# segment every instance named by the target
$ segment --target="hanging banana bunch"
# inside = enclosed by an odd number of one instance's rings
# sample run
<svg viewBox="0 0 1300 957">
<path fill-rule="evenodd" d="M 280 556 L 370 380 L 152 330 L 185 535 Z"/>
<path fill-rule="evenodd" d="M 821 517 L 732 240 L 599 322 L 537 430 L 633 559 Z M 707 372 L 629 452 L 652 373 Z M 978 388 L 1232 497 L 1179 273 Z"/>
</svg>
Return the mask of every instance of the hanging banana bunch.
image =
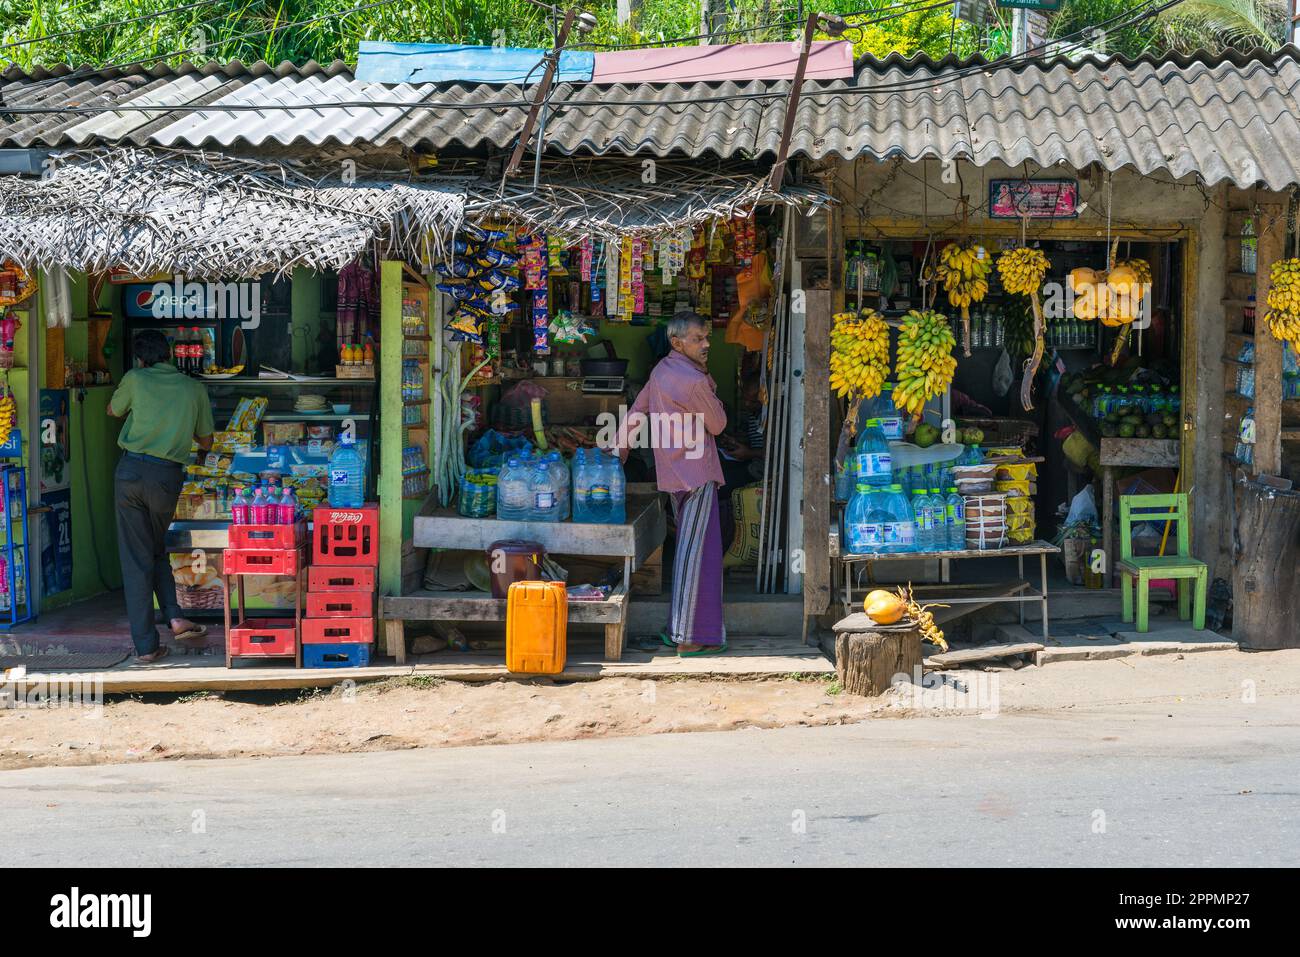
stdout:
<svg viewBox="0 0 1300 957">
<path fill-rule="evenodd" d="M 984 299 L 988 291 L 988 274 L 992 267 L 992 260 L 982 245 L 966 242 L 954 242 L 946 246 L 940 251 L 936 278 L 942 284 L 951 305 L 960 309 L 963 326 L 963 342 L 964 356 L 970 357 L 970 321 L 969 306 Z"/>
<path fill-rule="evenodd" d="M 1290 343 L 1294 349 L 1300 350 L 1300 258 L 1277 260 L 1270 269 L 1270 289 L 1266 298 L 1268 309 L 1265 317 L 1272 335 L 1279 340 Z"/>
<path fill-rule="evenodd" d="M 1038 296 L 1050 263 L 1040 249 L 1022 246 L 1002 252 L 996 265 L 1004 288 L 1009 293 L 1028 296 L 1031 301 L 1033 317 L 1034 351 L 1025 364 L 1021 387 L 1021 399 L 1023 408 L 1028 412 L 1033 409 L 1031 396 L 1032 384 L 1045 348 L 1044 330 L 1041 305 Z"/>
<path fill-rule="evenodd" d="M 0 393 L 0 446 L 7 443 L 13 431 L 16 420 L 17 412 L 15 400 L 6 378 Z"/>
<path fill-rule="evenodd" d="M 892 395 L 895 406 L 911 415 L 919 413 L 928 399 L 944 391 L 951 382 L 958 362 L 951 355 L 955 340 L 947 318 L 931 310 L 910 310 L 903 320 L 900 329 L 896 370 L 897 384 Z"/>
<path fill-rule="evenodd" d="M 851 312 L 839 313 L 834 316 L 831 337 L 832 352 L 830 358 L 830 385 L 838 397 L 849 396 L 855 400 L 879 396 L 889 370 L 889 331 L 885 320 L 874 310 L 867 308 L 856 315 Z"/>
</svg>

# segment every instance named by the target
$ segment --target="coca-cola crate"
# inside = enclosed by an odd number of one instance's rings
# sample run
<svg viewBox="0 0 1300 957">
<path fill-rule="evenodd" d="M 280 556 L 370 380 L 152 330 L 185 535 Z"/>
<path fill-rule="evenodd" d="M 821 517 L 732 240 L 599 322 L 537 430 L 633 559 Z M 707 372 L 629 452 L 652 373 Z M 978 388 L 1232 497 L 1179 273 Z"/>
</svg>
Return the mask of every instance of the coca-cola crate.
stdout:
<svg viewBox="0 0 1300 957">
<path fill-rule="evenodd" d="M 291 524 L 255 524 L 231 525 L 229 529 L 229 547 L 239 549 L 296 549 L 305 545 L 307 540 L 307 532 L 305 520 Z"/>
<path fill-rule="evenodd" d="M 226 548 L 223 554 L 223 570 L 227 575 L 242 574 L 295 575 L 306 560 L 306 548 L 288 549 L 235 548 Z"/>
<path fill-rule="evenodd" d="M 308 593 L 349 592 L 372 592 L 376 591 L 377 575 L 376 568 L 372 566 L 328 566 L 312 565 L 308 570 Z"/>
<path fill-rule="evenodd" d="M 370 664 L 371 646 L 366 644 L 347 643 L 305 645 L 303 651 L 303 668 L 312 668 L 364 667 Z"/>
<path fill-rule="evenodd" d="M 232 627 L 227 637 L 228 650 L 231 657 L 294 657 L 297 649 L 294 619 L 267 618 L 263 619 L 247 619 Z"/>
<path fill-rule="evenodd" d="M 379 509 L 377 505 L 367 505 L 352 509 L 323 506 L 315 509 L 313 519 L 312 548 L 312 563 L 322 565 L 377 565 L 379 542 Z"/>
<path fill-rule="evenodd" d="M 359 643 L 368 644 L 374 642 L 375 618 L 304 618 L 301 623 L 303 644 L 354 644 Z"/>
<path fill-rule="evenodd" d="M 373 592 L 328 592 L 308 593 L 306 603 L 306 616 L 310 618 L 350 618 L 373 617 L 375 611 L 374 604 L 375 597 Z"/>
</svg>

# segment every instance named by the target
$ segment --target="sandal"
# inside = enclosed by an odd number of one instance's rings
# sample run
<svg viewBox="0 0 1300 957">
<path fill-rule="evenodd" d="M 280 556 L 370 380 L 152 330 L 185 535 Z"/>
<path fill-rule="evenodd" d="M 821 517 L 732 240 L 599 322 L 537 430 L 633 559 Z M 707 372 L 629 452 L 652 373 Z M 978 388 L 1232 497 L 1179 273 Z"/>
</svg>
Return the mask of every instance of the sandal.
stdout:
<svg viewBox="0 0 1300 957">
<path fill-rule="evenodd" d="M 183 632 L 173 633 L 174 640 L 187 640 L 205 637 L 208 633 L 207 626 L 200 624 L 194 624 Z"/>
<path fill-rule="evenodd" d="M 720 645 L 703 645 L 697 646 L 697 650 L 693 651 L 678 651 L 679 657 L 696 657 L 714 655 L 723 653 L 727 651 L 728 646 L 725 642 Z"/>
<path fill-rule="evenodd" d="M 152 664 L 166 657 L 170 654 L 170 648 L 161 644 L 155 652 L 145 655 L 135 657 L 135 663 L 140 664 Z"/>
<path fill-rule="evenodd" d="M 677 645 L 669 636 L 666 630 L 659 633 L 659 637 L 663 645 L 672 648 L 678 647 Z"/>
</svg>

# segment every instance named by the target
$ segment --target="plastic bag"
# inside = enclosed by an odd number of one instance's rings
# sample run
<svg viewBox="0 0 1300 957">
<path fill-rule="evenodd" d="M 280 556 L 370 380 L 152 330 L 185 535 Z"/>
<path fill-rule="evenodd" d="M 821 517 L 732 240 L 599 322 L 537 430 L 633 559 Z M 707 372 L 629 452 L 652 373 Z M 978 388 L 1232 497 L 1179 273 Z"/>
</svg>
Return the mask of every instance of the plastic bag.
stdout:
<svg viewBox="0 0 1300 957">
<path fill-rule="evenodd" d="M 992 377 L 992 386 L 995 394 L 1000 397 L 1007 395 L 1011 389 L 1014 379 L 1009 353 L 1003 348 L 996 364 Z"/>
<path fill-rule="evenodd" d="M 1066 526 L 1078 523 L 1089 523 L 1096 524 L 1100 521 L 1095 503 L 1092 486 L 1088 484 L 1072 499 L 1065 523 Z"/>
</svg>

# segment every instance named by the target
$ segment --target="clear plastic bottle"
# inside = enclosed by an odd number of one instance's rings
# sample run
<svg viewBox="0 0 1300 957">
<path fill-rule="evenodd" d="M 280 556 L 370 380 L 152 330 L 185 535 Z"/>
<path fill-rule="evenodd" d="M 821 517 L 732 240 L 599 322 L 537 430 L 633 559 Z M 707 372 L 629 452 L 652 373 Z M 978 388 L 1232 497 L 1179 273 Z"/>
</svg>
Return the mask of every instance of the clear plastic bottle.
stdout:
<svg viewBox="0 0 1300 957">
<path fill-rule="evenodd" d="M 902 485 L 895 482 L 888 487 L 889 504 L 888 509 L 893 517 L 894 527 L 893 540 L 885 542 L 889 551 L 900 552 L 911 552 L 917 548 L 915 515 Z"/>
<path fill-rule="evenodd" d="M 269 524 L 269 503 L 262 487 L 258 486 L 255 490 L 249 508 L 249 514 L 250 524 L 259 525 Z"/>
<path fill-rule="evenodd" d="M 915 540 L 915 551 L 931 551 L 933 546 L 932 538 L 933 520 L 927 490 L 917 485 L 911 494 L 910 505 L 913 512 L 916 529 Z"/>
<path fill-rule="evenodd" d="M 278 508 L 278 520 L 279 524 L 291 525 L 295 523 L 297 518 L 297 501 L 293 488 L 286 488 L 279 501 Z"/>
<path fill-rule="evenodd" d="M 571 504 L 570 474 L 559 451 L 552 450 L 543 457 L 551 473 L 553 482 L 556 488 L 557 502 L 559 509 L 557 521 L 565 521 L 570 518 Z"/>
<path fill-rule="evenodd" d="M 587 514 L 590 480 L 586 465 L 588 449 L 580 447 L 575 452 L 570 464 L 571 510 L 572 521 L 576 523 L 584 523 L 588 521 Z"/>
<path fill-rule="evenodd" d="M 529 520 L 540 522 L 558 522 L 560 511 L 558 494 L 553 474 L 548 462 L 543 459 L 538 459 L 533 462 L 528 477 L 528 490 L 530 498 L 530 509 Z"/>
<path fill-rule="evenodd" d="M 965 550 L 965 521 L 964 500 L 954 485 L 947 488 L 946 507 L 948 538 L 948 546 L 950 550 Z"/>
<path fill-rule="evenodd" d="M 856 483 L 873 486 L 884 486 L 890 484 L 892 477 L 891 457 L 888 442 L 881 427 L 880 420 L 870 418 L 865 424 L 857 444 L 855 453 Z"/>
<path fill-rule="evenodd" d="M 236 489 L 234 497 L 231 504 L 232 525 L 245 525 L 250 524 L 249 507 L 248 501 L 244 496 L 244 489 L 240 487 Z"/>
<path fill-rule="evenodd" d="M 499 519 L 511 521 L 525 521 L 529 519 L 530 505 L 528 479 L 528 470 L 518 456 L 512 456 L 507 459 L 498 476 L 497 497 L 497 515 Z"/>
<path fill-rule="evenodd" d="M 328 469 L 329 475 L 328 501 L 332 507 L 355 508 L 364 504 L 364 466 L 360 455 L 355 446 L 355 439 L 345 430 L 330 457 Z"/>
<path fill-rule="evenodd" d="M 938 487 L 930 488 L 928 495 L 932 520 L 932 525 L 930 534 L 933 550 L 938 551 L 946 550 L 949 546 L 949 536 L 947 523 L 946 502 Z"/>
<path fill-rule="evenodd" d="M 844 517 L 844 540 L 846 552 L 850 554 L 871 554 L 874 549 L 872 542 L 879 537 L 879 533 L 872 527 L 870 516 L 872 486 L 865 484 L 858 484 L 853 497 L 850 501 Z"/>
<path fill-rule="evenodd" d="M 610 499 L 610 515 L 608 522 L 612 524 L 626 524 L 626 479 L 621 459 L 616 455 L 606 453 L 605 457 L 608 461 L 607 470 L 607 481 Z"/>
</svg>

